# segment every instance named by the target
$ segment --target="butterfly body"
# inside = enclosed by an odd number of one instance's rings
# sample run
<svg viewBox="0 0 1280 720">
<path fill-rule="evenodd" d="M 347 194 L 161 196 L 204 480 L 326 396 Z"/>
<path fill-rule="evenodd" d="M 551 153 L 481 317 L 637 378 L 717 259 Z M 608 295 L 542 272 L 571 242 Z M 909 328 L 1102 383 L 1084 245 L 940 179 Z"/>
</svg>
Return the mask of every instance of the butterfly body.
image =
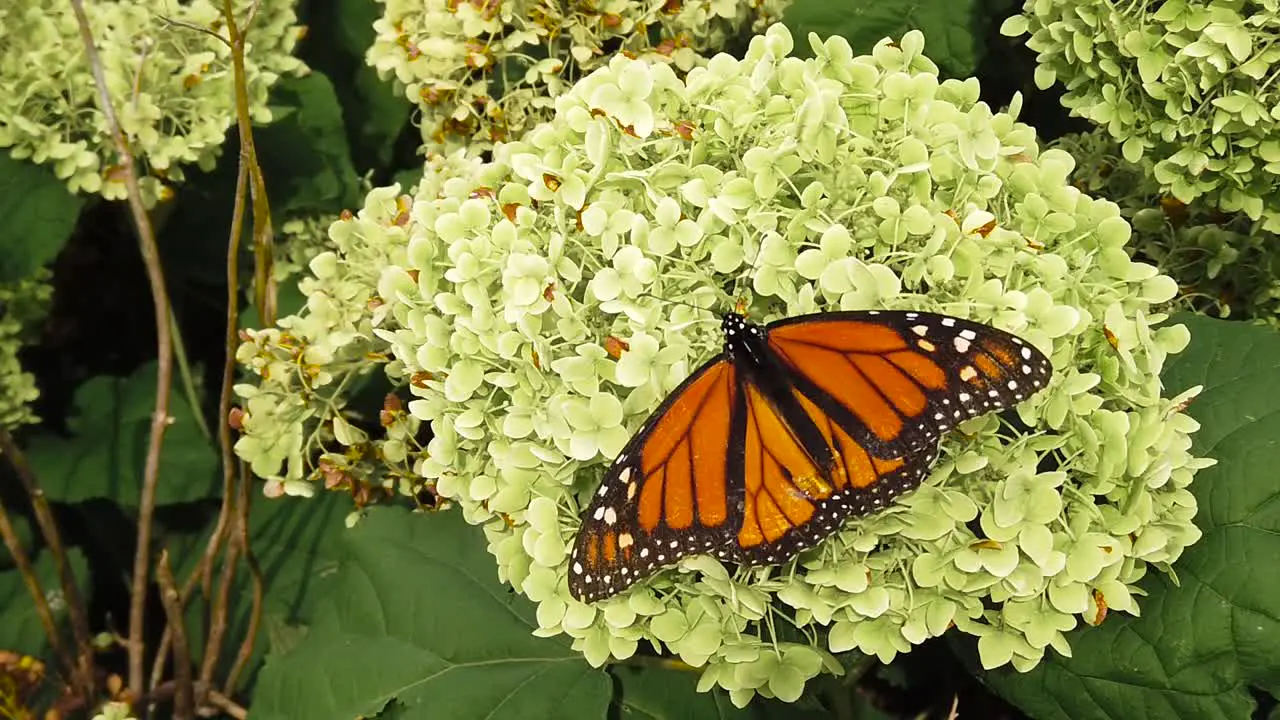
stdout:
<svg viewBox="0 0 1280 720">
<path fill-rule="evenodd" d="M 879 510 L 900 494 L 919 485 L 937 456 L 939 435 L 964 419 L 1018 402 L 1045 384 L 1051 371 L 1048 359 L 1021 339 L 991 327 L 943 315 L 895 311 L 821 313 L 784 319 L 762 328 L 731 312 L 723 316 L 724 351 L 695 370 L 642 425 L 610 467 L 585 514 L 570 563 L 569 590 L 586 603 L 612 595 L 687 555 L 705 553 L 727 562 L 749 565 L 779 563 L 835 532 L 844 520 Z"/>
</svg>

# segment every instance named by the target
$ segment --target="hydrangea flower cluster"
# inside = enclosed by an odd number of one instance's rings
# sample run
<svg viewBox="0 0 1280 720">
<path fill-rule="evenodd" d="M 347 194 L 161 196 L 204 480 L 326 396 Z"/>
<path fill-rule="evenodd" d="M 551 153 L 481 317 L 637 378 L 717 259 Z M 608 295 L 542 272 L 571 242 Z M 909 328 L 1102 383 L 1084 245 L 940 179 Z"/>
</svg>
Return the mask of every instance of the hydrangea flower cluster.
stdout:
<svg viewBox="0 0 1280 720">
<path fill-rule="evenodd" d="M 374 324 L 386 321 L 386 311 L 377 289 L 382 267 L 405 265 L 412 198 L 395 186 L 371 190 L 358 214 L 347 213 L 329 226 L 326 243 L 303 242 L 310 220 L 295 227 L 309 271 L 298 283 L 308 302 L 300 313 L 280 319 L 275 328 L 243 331 L 236 359 L 258 376 L 258 383 L 237 385 L 235 391 L 245 401 L 236 450 L 266 482 L 266 495 L 311 496 L 320 482 L 328 489 L 389 490 L 411 494 L 423 484 L 408 459 L 425 451 L 414 441 L 421 423 L 390 398 L 374 424 L 346 407 L 351 388 L 363 380 L 373 369 L 388 364 L 387 343 L 373 335 Z M 465 177 L 467 189 L 481 162 L 458 151 L 450 156 L 432 156 L 417 192 L 433 195 L 449 185 L 448 178 Z M 366 428 L 380 425 L 384 434 L 372 437 Z"/>
<path fill-rule="evenodd" d="M 19 360 L 19 353 L 24 346 L 34 341 L 37 329 L 46 315 L 52 295 L 48 272 L 42 270 L 33 277 L 16 283 L 0 285 L 0 379 L 0 427 L 10 431 L 21 425 L 33 423 L 37 420 L 29 405 L 39 396 L 34 377 L 23 369 Z"/>
<path fill-rule="evenodd" d="M 606 63 L 615 52 L 670 63 L 685 73 L 701 60 L 698 54 L 708 48 L 722 48 L 749 28 L 759 30 L 778 18 L 791 0 L 611 0 L 593 3 L 560 3 L 525 0 L 380 0 L 386 8 L 374 25 L 377 35 L 365 58 L 384 78 L 394 76 L 410 102 L 422 108 L 421 127 L 425 144 L 439 151 L 466 145 L 478 150 L 516 137 L 554 113 L 553 99 L 567 90 L 574 81 Z"/>
<path fill-rule="evenodd" d="M 789 31 L 774 25 L 739 60 L 721 54 L 681 79 L 670 65 L 618 56 L 556 99 L 556 116 L 469 169 L 460 158 L 448 176 L 424 182 L 400 216 L 384 206 L 396 189 L 375 191 L 340 253 L 312 265 L 318 277 L 352 277 L 343 297 L 372 297 L 373 313 L 340 337 L 346 358 L 370 346 L 387 355 L 386 373 L 413 394 L 406 413 L 433 431 L 428 446 L 405 461 L 485 532 L 502 578 L 538 604 L 539 635 L 567 633 L 592 664 L 630 656 L 644 640 L 704 669 L 700 687 L 723 686 L 740 705 L 757 693 L 793 701 L 819 671 L 839 672 L 835 653 L 855 649 L 885 660 L 953 627 L 978 637 L 983 665 L 1029 669 L 1050 649 L 1070 653 L 1064 632 L 1114 612 L 1137 612 L 1135 584 L 1151 565 L 1166 569 L 1199 534 L 1189 482 L 1206 462 L 1188 451 L 1196 423 L 1160 394 L 1159 369 L 1190 338 L 1183 326 L 1159 326 L 1176 283 L 1125 252 L 1131 229 L 1114 203 L 1093 199 L 1067 183 L 1074 161 L 1062 150 L 1040 151 L 1032 128 L 980 102 L 977 81 L 940 80 L 917 31 L 857 58 L 843 38 L 810 39 L 816 58 L 794 59 Z M 929 482 L 883 512 L 848 524 L 824 543 L 780 567 L 731 569 L 708 557 L 692 557 L 618 596 L 587 606 L 567 593 L 568 551 L 586 500 L 627 436 L 684 377 L 721 346 L 717 314 L 744 292 L 756 321 L 826 309 L 902 308 L 947 312 L 1011 330 L 1049 354 L 1057 370 L 1049 388 L 1019 406 L 1020 424 L 995 416 L 975 418 L 947 436 Z M 310 387 L 289 361 L 273 364 L 282 330 L 261 330 L 240 356 L 270 380 L 240 389 L 250 402 L 240 452 L 260 472 L 302 486 L 301 431 L 282 450 L 277 408 L 293 400 L 274 385 L 286 373 L 307 399 Z M 326 357 L 335 342 L 305 329 L 306 319 L 289 321 L 295 357 Z M 330 313 L 329 294 L 321 292 L 311 313 Z"/>
<path fill-rule="evenodd" d="M 230 55 L 218 1 L 205 0 L 159 5 L 149 0 L 102 0 L 85 6 L 120 122 L 137 158 L 144 163 L 143 192 L 149 203 L 168 194 L 167 184 L 181 181 L 183 163 L 210 167 L 235 116 Z M 33 0 L 0 6 L 0 148 L 9 148 L 13 156 L 48 165 L 75 192 L 99 193 L 110 200 L 126 197 L 123 174 L 114 164 L 115 148 L 98 105 L 98 95 L 70 4 L 59 0 Z M 247 87 L 252 118 L 257 122 L 270 121 L 267 92 L 280 75 L 305 71 L 303 64 L 290 55 L 300 34 L 291 0 L 234 0 L 233 5 L 242 22 L 256 8 L 246 58 Z"/>
<path fill-rule="evenodd" d="M 1280 267 L 1273 266 L 1273 258 L 1280 254 L 1280 235 L 1262 229 L 1263 222 L 1251 220 L 1242 213 L 1225 214 L 1198 201 L 1187 204 L 1161 193 L 1157 182 L 1138 163 L 1131 163 L 1121 157 L 1119 145 L 1102 130 L 1084 134 L 1067 136 L 1054 143 L 1074 156 L 1078 165 L 1072 180 L 1082 189 L 1117 202 L 1136 232 L 1131 245 L 1137 256 L 1149 259 L 1179 282 L 1182 292 L 1179 302 L 1189 309 L 1207 312 L 1223 317 L 1241 317 L 1280 325 Z"/>
<path fill-rule="evenodd" d="M 1175 0 L 1167 2 L 1112 3 L 1102 0 L 1025 1 L 1024 14 L 1007 19 L 1001 31 L 1008 36 L 1028 35 L 1027 46 L 1038 52 L 1037 86 L 1047 88 L 1060 78 L 1067 89 L 1061 101 L 1074 114 L 1092 120 L 1121 142 L 1126 160 L 1148 159 L 1161 186 L 1185 203 L 1197 198 L 1226 212 L 1242 212 L 1271 232 L 1280 232 L 1280 89 L 1274 84 L 1273 69 L 1280 65 L 1280 0 Z"/>
</svg>

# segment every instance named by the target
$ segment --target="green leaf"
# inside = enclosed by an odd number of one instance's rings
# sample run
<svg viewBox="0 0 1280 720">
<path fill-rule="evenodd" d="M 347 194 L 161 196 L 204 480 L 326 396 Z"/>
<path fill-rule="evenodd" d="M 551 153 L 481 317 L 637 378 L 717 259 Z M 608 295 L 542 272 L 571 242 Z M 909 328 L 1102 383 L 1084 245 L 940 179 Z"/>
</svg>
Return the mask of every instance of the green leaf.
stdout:
<svg viewBox="0 0 1280 720">
<path fill-rule="evenodd" d="M 311 4 L 307 22 L 309 30 L 307 40 L 302 46 L 300 56 L 310 67 L 324 73 L 331 81 L 342 108 L 348 137 L 357 167 L 381 173 L 390 169 L 397 140 L 409 127 L 415 141 L 419 132 L 408 125 L 413 107 L 393 83 L 380 80 L 376 71 L 364 61 L 365 52 L 375 40 L 374 22 L 382 15 L 382 6 L 372 0 L 347 0 L 343 2 Z M 414 165 L 421 166 L 420 158 Z"/>
<path fill-rule="evenodd" d="M 126 508 L 137 507 L 141 490 L 144 463 L 148 448 L 155 393 L 156 365 L 152 363 L 142 366 L 128 378 L 98 376 L 90 379 L 75 391 L 75 404 L 79 412 L 69 423 L 73 434 L 69 437 L 47 434 L 33 436 L 28 446 L 28 458 L 47 496 L 55 502 L 74 503 L 96 498 L 109 499 Z M 187 398 L 179 390 L 175 379 L 169 410 L 172 421 L 164 434 L 156 499 L 162 505 L 187 502 L 216 496 L 220 488 L 218 452 L 200 431 Z"/>
<path fill-rule="evenodd" d="M 811 56 L 807 35 L 813 31 L 823 38 L 838 35 L 848 40 L 856 55 L 870 52 L 874 45 L 885 37 L 897 40 L 909 30 L 918 29 L 925 35 L 925 54 L 938 65 L 945 76 L 964 78 L 972 75 L 987 49 L 980 39 L 987 34 L 988 25 L 1001 17 L 985 11 L 983 0 L 904 0 L 893 2 L 878 0 L 847 0 L 840 2 L 825 0 L 796 0 L 785 12 L 783 22 L 791 31 L 796 41 L 795 54 L 802 57 Z"/>
<path fill-rule="evenodd" d="M 307 635 L 291 652 L 270 655 L 259 679 L 253 703 L 254 718 L 346 718 L 375 715 L 394 700 L 406 706 L 397 718 L 474 718 L 603 717 L 609 702 L 610 684 L 607 674 L 591 668 L 562 638 L 540 639 L 531 634 L 537 625 L 532 604 L 497 582 L 495 567 L 479 528 L 468 527 L 457 512 L 422 515 L 392 508 L 376 508 L 343 538 L 341 568 L 325 591 L 320 612 Z"/>
<path fill-rule="evenodd" d="M 611 673 L 619 682 L 621 688 L 620 717 L 624 720 L 675 720 L 679 719 L 698 720 L 707 719 L 730 720 L 745 720 L 753 715 L 746 710 L 736 708 L 722 690 L 699 694 L 696 689 L 699 673 L 694 670 L 683 670 L 658 667 L 640 667 L 620 665 L 611 669 Z M 758 698 L 754 703 L 762 703 Z"/>
<path fill-rule="evenodd" d="M 50 660 L 48 642 L 31 596 L 19 572 L 15 569 L 0 572 L 0 650 L 9 650 Z M 51 553 L 46 550 L 33 560 L 33 568 L 45 597 L 49 599 L 55 620 L 64 629 L 68 619 L 67 608 Z M 87 563 L 79 549 L 69 548 L 68 561 L 82 598 L 87 604 L 90 600 L 90 589 Z"/>
<path fill-rule="evenodd" d="M 284 78 L 273 88 L 272 107 L 275 118 L 270 125 L 255 129 L 255 146 L 258 150 L 271 200 L 273 216 L 280 218 L 315 212 L 337 212 L 344 208 L 358 205 L 361 198 L 358 176 L 352 164 L 343 121 L 343 111 L 331 83 L 323 74 L 314 72 L 299 78 Z"/>
<path fill-rule="evenodd" d="M 48 167 L 27 161 L 13 159 L 8 152 L 0 151 L 0 217 L 5 218 L 0 234 L 0 282 L 12 282 L 27 278 L 40 268 L 53 260 L 73 231 L 84 202 L 83 198 L 73 195 Z"/>
<path fill-rule="evenodd" d="M 1256 705 L 1249 688 L 1280 692 L 1280 575 L 1273 571 L 1280 549 L 1280 448 L 1276 440 L 1280 403 L 1280 333 L 1265 327 L 1192 316 L 1178 316 L 1193 334 L 1189 348 L 1170 362 L 1162 378 L 1169 396 L 1199 384 L 1205 389 L 1187 411 L 1203 425 L 1194 436 L 1195 453 L 1216 458 L 1219 464 L 1199 472 L 1191 487 L 1201 509 L 1195 521 L 1205 534 L 1174 566 L 1180 586 L 1161 573 L 1151 572 L 1141 584 L 1150 594 L 1141 600 L 1142 618 L 1113 614 L 1100 626 L 1071 633 L 1072 659 L 1050 654 L 1033 672 L 1022 674 L 1004 670 L 985 673 L 986 682 L 1037 720 L 1132 718 L 1137 712 L 1149 720 L 1184 718 L 1223 720 L 1250 717 Z"/>
</svg>

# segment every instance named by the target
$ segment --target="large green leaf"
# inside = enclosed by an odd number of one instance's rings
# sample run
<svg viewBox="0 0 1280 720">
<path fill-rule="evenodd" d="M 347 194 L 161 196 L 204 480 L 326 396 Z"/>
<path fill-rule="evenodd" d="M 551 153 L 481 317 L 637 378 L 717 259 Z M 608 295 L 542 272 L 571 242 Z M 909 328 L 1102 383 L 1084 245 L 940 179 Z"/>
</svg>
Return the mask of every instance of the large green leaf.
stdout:
<svg viewBox="0 0 1280 720">
<path fill-rule="evenodd" d="M 814 720 L 830 716 L 809 697 L 792 704 L 760 697 L 754 698 L 746 708 L 736 708 L 724 691 L 717 689 L 705 693 L 697 692 L 700 671 L 666 666 L 664 661 L 656 660 L 645 665 L 623 664 L 612 666 L 610 670 L 620 691 L 616 703 L 620 720 L 769 720 L 773 718 L 792 720 Z M 858 703 L 852 689 L 827 676 L 833 687 L 849 696 L 856 707 L 856 717 L 862 720 L 880 720 L 885 717 Z"/>
<path fill-rule="evenodd" d="M 0 216 L 5 220 L 0 226 L 0 282 L 11 282 L 26 278 L 53 259 L 61 249 L 74 228 L 84 201 L 69 192 L 64 182 L 58 179 L 47 167 L 23 160 L 15 160 L 5 151 L 0 151 Z"/>
<path fill-rule="evenodd" d="M 886 37 L 897 39 L 909 30 L 918 29 L 926 36 L 925 54 L 938 65 L 945 75 L 952 77 L 967 77 L 972 75 L 985 51 L 982 38 L 992 20 L 984 10 L 982 0 L 896 0 L 892 2 L 881 0 L 796 0 L 785 12 L 783 22 L 791 31 L 796 40 L 796 52 L 802 56 L 811 55 L 807 35 L 813 31 L 823 38 L 835 35 L 844 36 L 857 54 L 868 53 L 878 41 Z"/>
<path fill-rule="evenodd" d="M 457 513 L 419 515 L 392 508 L 376 508 L 344 538 L 340 570 L 324 592 L 320 612 L 304 638 L 289 651 L 269 656 L 259 678 L 252 705 L 253 719 L 305 717 L 314 720 L 375 715 L 394 700 L 403 705 L 395 717 L 449 720 L 456 718 L 603 718 L 611 698 L 608 674 L 590 667 L 562 638 L 542 639 L 530 634 L 537 626 L 532 605 L 497 581 L 494 563 L 477 528 L 467 526 Z"/>
<path fill-rule="evenodd" d="M 109 499 L 127 508 L 137 507 L 140 496 L 144 462 L 148 447 L 155 392 L 156 367 L 154 363 L 142 366 L 127 378 L 100 376 L 89 379 L 76 391 L 75 402 L 79 413 L 71 420 L 72 436 L 66 437 L 48 434 L 33 436 L 28 447 L 29 460 L 47 496 L 54 501 L 70 503 L 96 498 Z M 218 453 L 198 428 L 187 397 L 175 390 L 171 395 L 169 414 L 173 421 L 164 434 L 156 499 L 159 504 L 183 503 L 216 496 L 220 486 Z"/>
<path fill-rule="evenodd" d="M 1194 437 L 1196 453 L 1217 458 L 1218 465 L 1200 472 L 1191 487 L 1200 505 L 1196 521 L 1205 534 L 1174 566 L 1181 586 L 1156 572 L 1142 584 L 1151 595 L 1141 600 L 1142 618 L 1113 615 L 1098 627 L 1071 633 L 1072 659 L 1050 654 L 1032 673 L 990 672 L 984 677 L 999 693 L 1039 720 L 1124 718 L 1222 720 L 1248 718 L 1256 707 L 1250 688 L 1280 692 L 1280 576 L 1274 569 L 1280 554 L 1280 398 L 1280 334 L 1269 328 L 1192 316 L 1177 317 L 1192 330 L 1192 344 L 1168 366 L 1163 378 L 1168 395 L 1198 384 L 1206 388 L 1187 411 L 1203 425 Z"/>
<path fill-rule="evenodd" d="M 7 650 L 49 659 L 48 642 L 28 590 L 19 572 L 14 569 L 0 572 L 0 650 Z M 54 614 L 55 621 L 64 628 L 67 621 L 67 607 L 50 551 L 44 551 L 33 562 L 35 574 Z M 90 601 L 91 586 L 88 582 L 88 568 L 82 553 L 75 547 L 68 550 L 68 560 L 80 594 L 86 603 Z"/>
</svg>

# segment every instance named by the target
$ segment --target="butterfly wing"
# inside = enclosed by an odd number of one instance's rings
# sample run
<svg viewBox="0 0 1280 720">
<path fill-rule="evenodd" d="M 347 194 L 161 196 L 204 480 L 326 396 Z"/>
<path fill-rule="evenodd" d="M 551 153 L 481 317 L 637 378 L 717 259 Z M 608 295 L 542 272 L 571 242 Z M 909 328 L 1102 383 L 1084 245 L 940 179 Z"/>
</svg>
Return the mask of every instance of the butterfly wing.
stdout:
<svg viewBox="0 0 1280 720">
<path fill-rule="evenodd" d="M 719 356 L 700 367 L 670 395 L 633 436 L 604 477 L 585 514 L 570 560 L 569 589 L 576 598 L 588 603 L 620 591 L 659 568 L 692 553 L 712 553 L 731 560 L 737 549 L 731 541 L 741 514 L 742 486 L 731 481 L 727 466 L 730 447 L 741 444 L 730 440 L 742 434 L 732 428 L 734 417 L 741 417 L 738 372 L 730 362 Z"/>
<path fill-rule="evenodd" d="M 784 371 L 762 378 L 773 385 L 766 389 L 743 381 L 746 424 L 741 472 L 745 494 L 742 528 L 737 537 L 740 556 L 750 563 L 778 562 L 834 533 L 844 519 L 876 510 L 923 481 L 937 457 L 939 435 L 963 419 L 1013 405 L 1045 385 L 1052 370 L 1049 360 L 1021 339 L 989 326 L 931 313 L 882 311 L 819 314 L 785 319 L 768 326 L 768 346 Z M 770 392 L 784 401 L 768 402 Z"/>
</svg>

